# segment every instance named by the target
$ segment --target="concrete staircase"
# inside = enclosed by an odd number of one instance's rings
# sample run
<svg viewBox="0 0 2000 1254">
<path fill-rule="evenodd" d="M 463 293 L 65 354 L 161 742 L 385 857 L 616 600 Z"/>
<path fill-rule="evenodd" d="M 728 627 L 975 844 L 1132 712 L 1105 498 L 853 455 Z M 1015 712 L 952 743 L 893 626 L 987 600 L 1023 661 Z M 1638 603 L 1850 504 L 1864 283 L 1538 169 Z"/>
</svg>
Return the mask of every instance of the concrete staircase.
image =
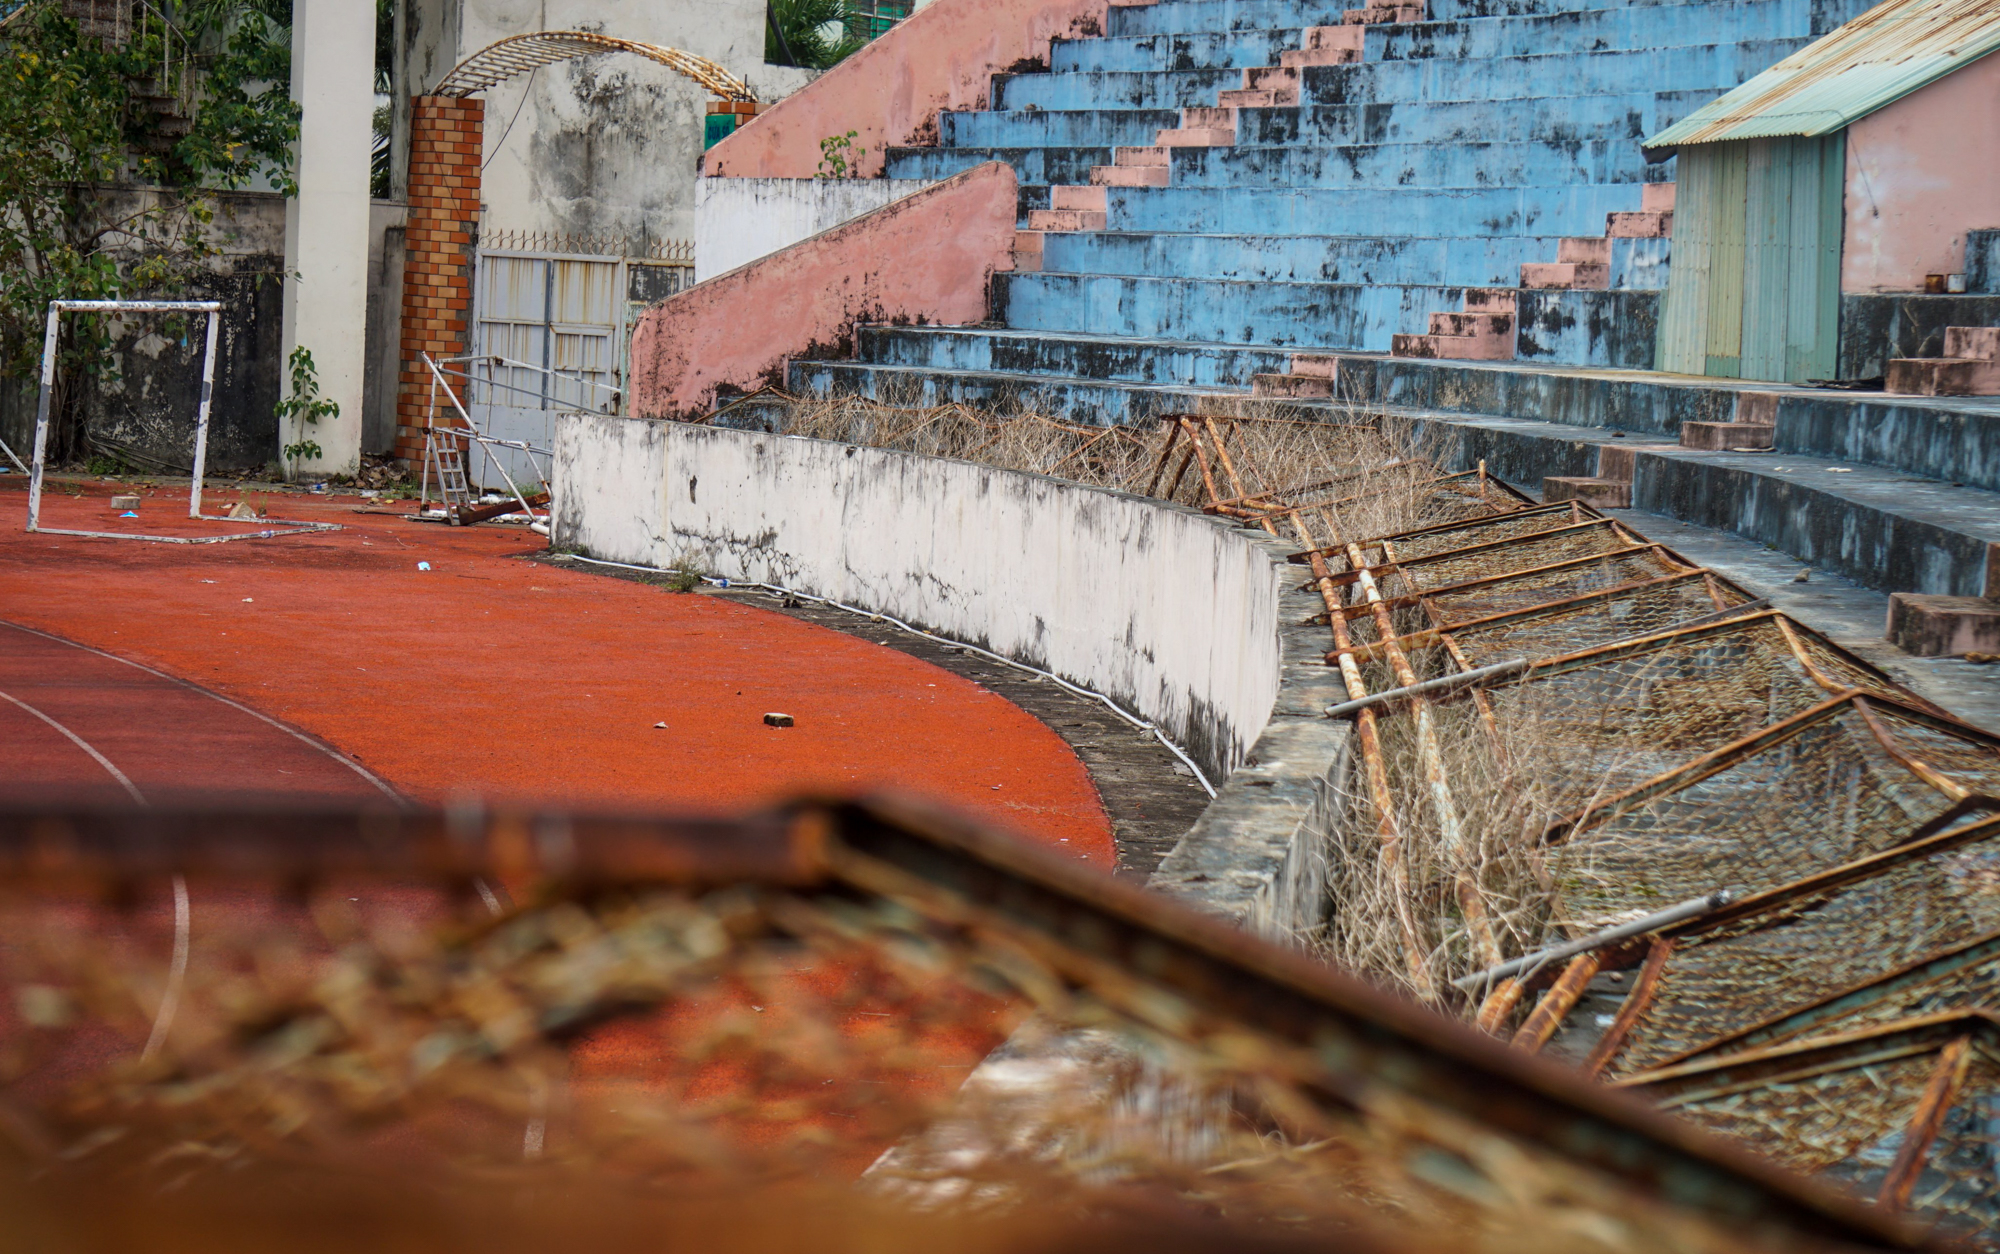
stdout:
<svg viewBox="0 0 2000 1254">
<path fill-rule="evenodd" d="M 1886 390 L 1891 393 L 1920 396 L 2000 396 L 2000 327 L 1948 327 L 1945 333 L 1942 357 L 1892 359 L 1887 366 Z"/>
<path fill-rule="evenodd" d="M 1222 412 L 1276 403 L 1332 413 L 1356 406 L 1401 416 L 1441 437 L 1463 466 L 1483 458 L 1497 474 L 1528 489 L 1645 509 L 1735 533 L 1884 591 L 2000 597 L 2000 401 L 1949 398 L 1992 376 L 1990 342 L 1954 334 L 1944 362 L 1897 363 L 1898 396 L 1651 375 L 1659 302 L 1671 263 L 1672 166 L 1647 163 L 1637 142 L 1869 7 L 1869 0 L 1430 0 L 1429 8 L 1342 9 L 1334 0 L 1160 0 L 1112 8 L 1103 37 L 1053 43 L 1047 72 L 996 75 L 989 111 L 940 114 L 938 147 L 892 149 L 890 176 L 935 179 L 995 158 L 1012 163 L 1023 185 L 1015 272 L 996 277 L 986 326 L 863 328 L 850 361 L 794 361 L 788 378 L 795 391 L 860 393 L 897 403 L 1019 404 L 1106 424 L 1191 408 Z"/>
</svg>

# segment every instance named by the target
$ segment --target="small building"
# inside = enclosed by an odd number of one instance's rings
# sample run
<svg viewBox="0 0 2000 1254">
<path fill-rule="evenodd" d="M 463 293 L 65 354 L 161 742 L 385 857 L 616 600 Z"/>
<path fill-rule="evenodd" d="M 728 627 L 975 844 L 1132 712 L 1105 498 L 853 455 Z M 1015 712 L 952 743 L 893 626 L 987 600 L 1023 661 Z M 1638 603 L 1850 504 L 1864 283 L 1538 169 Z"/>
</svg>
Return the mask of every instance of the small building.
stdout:
<svg viewBox="0 0 2000 1254">
<path fill-rule="evenodd" d="M 1963 284 L 1965 272 L 1987 273 L 1967 252 L 1968 238 L 2000 224 L 2000 55 L 2000 4 L 1993 0 L 1888 0 L 1646 141 L 1649 157 L 1678 156 L 1671 276 L 1662 311 L 1656 367 L 1665 371 L 1796 383 L 1881 372 L 1884 359 L 1933 352 L 1944 325 L 1989 320 L 1999 305 Z M 1906 298 L 1927 293 L 1948 298 L 1913 317 Z"/>
</svg>

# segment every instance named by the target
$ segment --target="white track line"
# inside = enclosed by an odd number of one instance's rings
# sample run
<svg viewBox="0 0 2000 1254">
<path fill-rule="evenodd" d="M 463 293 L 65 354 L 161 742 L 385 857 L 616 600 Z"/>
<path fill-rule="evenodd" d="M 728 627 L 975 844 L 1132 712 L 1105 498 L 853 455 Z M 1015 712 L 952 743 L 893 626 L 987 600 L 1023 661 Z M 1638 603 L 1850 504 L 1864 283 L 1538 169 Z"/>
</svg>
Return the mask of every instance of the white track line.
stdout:
<svg viewBox="0 0 2000 1254">
<path fill-rule="evenodd" d="M 172 880 L 175 905 L 175 938 L 168 979 L 149 1037 L 142 1051 L 141 1062 L 149 1061 L 164 1044 L 175 1016 L 185 980 L 190 951 L 191 929 L 191 910 L 185 877 L 176 873 Z"/>
<path fill-rule="evenodd" d="M 280 730 L 332 758 L 357 774 L 390 798 L 399 802 L 404 799 L 394 788 L 337 750 L 301 731 L 245 705 L 188 681 L 129 659 L 46 632 L 1 619 L 0 625 L 130 666 L 226 705 Z"/>
<path fill-rule="evenodd" d="M 64 736 L 93 759 L 123 786 L 135 803 L 142 806 L 149 804 L 144 796 L 128 777 L 95 748 L 69 728 L 46 713 L 10 694 L 0 690 L 0 697 L 39 719 Z"/>
</svg>

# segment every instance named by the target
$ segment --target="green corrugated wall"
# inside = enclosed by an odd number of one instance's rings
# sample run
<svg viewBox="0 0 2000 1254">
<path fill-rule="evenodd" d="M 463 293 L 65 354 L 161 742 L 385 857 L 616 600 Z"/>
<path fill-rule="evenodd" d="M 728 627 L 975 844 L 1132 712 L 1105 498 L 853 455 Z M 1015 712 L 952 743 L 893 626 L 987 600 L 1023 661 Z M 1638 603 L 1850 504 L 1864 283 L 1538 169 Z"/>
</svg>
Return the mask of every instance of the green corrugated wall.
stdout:
<svg viewBox="0 0 2000 1254">
<path fill-rule="evenodd" d="M 1844 132 L 1829 137 L 1764 139 L 1682 147 L 1677 154 L 1677 182 L 1670 278 L 1661 324 L 1658 366 L 1664 370 L 1712 376 L 1795 382 L 1835 376 L 1844 182 Z"/>
</svg>

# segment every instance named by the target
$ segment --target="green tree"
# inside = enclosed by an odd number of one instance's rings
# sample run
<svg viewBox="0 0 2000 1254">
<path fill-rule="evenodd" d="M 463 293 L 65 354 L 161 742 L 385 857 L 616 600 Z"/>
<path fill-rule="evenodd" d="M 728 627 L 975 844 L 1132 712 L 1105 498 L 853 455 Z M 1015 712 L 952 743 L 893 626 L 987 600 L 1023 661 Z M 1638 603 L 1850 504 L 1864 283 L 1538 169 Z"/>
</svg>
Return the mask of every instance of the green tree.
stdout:
<svg viewBox="0 0 2000 1254">
<path fill-rule="evenodd" d="M 291 147 L 298 134 L 298 109 L 290 99 L 289 0 L 170 0 L 134 9 L 139 18 L 123 40 L 84 32 L 54 0 L 28 0 L 0 22 L 0 377 L 35 377 L 47 304 L 57 298 L 169 298 L 184 291 L 214 251 L 206 239 L 216 191 L 238 188 L 261 176 L 280 191 L 291 192 Z M 78 318 L 59 364 L 64 380 L 101 373 L 107 334 L 94 320 Z M 107 197 L 104 185 L 137 183 L 151 190 L 137 197 Z"/>
<path fill-rule="evenodd" d="M 850 10 L 847 0 L 768 0 L 765 59 L 767 63 L 815 69 L 831 68 L 861 46 L 863 41 L 850 34 Z"/>
</svg>

